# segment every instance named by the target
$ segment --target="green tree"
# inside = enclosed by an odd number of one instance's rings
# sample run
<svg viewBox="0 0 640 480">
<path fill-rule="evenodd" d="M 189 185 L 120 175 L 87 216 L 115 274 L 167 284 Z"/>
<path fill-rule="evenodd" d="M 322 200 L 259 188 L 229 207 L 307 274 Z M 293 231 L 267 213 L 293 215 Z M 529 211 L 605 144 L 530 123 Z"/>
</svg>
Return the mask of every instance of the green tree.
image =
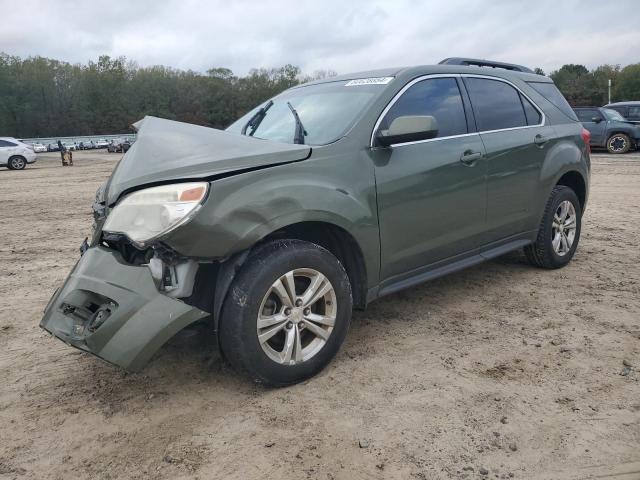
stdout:
<svg viewBox="0 0 640 480">
<path fill-rule="evenodd" d="M 561 67 L 559 70 L 552 72 L 550 76 L 572 106 L 594 105 L 597 101 L 598 95 L 598 90 L 593 77 L 584 65 L 568 64 Z"/>
<path fill-rule="evenodd" d="M 637 63 L 626 66 L 620 71 L 613 84 L 613 96 L 612 100 L 615 101 L 640 100 L 640 63 Z"/>
<path fill-rule="evenodd" d="M 598 106 L 608 104 L 608 81 L 611 80 L 613 85 L 617 85 L 620 72 L 620 65 L 605 65 L 598 66 L 592 73 L 594 86 L 594 95 L 593 104 Z"/>
</svg>

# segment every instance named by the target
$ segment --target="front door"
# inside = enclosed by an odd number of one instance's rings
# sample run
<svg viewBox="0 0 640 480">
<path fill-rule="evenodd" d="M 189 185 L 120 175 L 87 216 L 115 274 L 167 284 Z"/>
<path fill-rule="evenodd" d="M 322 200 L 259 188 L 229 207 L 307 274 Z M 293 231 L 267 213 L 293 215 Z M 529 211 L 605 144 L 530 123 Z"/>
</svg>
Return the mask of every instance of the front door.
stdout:
<svg viewBox="0 0 640 480">
<path fill-rule="evenodd" d="M 485 222 L 486 182 L 486 165 L 482 141 L 477 133 L 470 133 L 458 81 L 452 77 L 425 78 L 412 83 L 388 110 L 377 131 L 386 129 L 396 117 L 406 115 L 427 115 L 435 117 L 438 127 L 438 135 L 434 139 L 397 144 L 387 148 L 372 148 L 371 154 L 375 167 L 380 228 L 381 252 L 381 278 L 399 277 L 412 271 L 452 256 L 470 251 L 480 246 Z"/>
</svg>

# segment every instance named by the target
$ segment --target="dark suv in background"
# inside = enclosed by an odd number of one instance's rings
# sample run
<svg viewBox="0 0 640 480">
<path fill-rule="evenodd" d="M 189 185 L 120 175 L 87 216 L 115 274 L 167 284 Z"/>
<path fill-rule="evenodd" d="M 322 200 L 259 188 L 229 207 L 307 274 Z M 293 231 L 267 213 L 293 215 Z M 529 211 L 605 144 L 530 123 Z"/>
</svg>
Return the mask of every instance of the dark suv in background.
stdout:
<svg viewBox="0 0 640 480">
<path fill-rule="evenodd" d="M 628 101 L 624 102 L 618 102 L 605 105 L 605 108 L 616 110 L 621 115 L 628 121 L 636 124 L 640 124 L 640 101 Z"/>
<path fill-rule="evenodd" d="M 628 121 L 617 111 L 613 109 L 601 107 L 576 107 L 574 110 L 582 124 L 591 134 L 591 147 L 597 147 L 606 148 L 609 153 L 616 154 L 626 153 L 637 148 L 640 144 L 640 126 Z"/>
<path fill-rule="evenodd" d="M 81 258 L 47 307 L 40 326 L 69 344 L 130 370 L 140 369 L 160 346 L 181 329 L 195 322 L 205 320 L 228 362 L 257 381 L 272 385 L 289 385 L 317 373 L 334 357 L 347 333 L 353 308 L 362 309 L 375 299 L 522 248 L 532 265 L 553 270 L 567 265 L 577 249 L 589 188 L 590 166 L 589 135 L 551 80 L 522 66 L 466 59 L 448 59 L 437 65 L 386 69 L 334 77 L 293 87 L 253 109 L 224 131 L 149 116 L 136 124 L 137 139 L 95 196 L 95 225 L 92 240 L 83 244 Z"/>
</svg>

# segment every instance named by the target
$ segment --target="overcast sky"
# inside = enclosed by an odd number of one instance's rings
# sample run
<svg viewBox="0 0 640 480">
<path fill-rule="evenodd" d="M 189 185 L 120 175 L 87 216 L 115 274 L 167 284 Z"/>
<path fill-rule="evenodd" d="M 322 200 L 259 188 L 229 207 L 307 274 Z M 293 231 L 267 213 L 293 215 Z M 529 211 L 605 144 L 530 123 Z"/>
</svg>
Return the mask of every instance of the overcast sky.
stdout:
<svg viewBox="0 0 640 480">
<path fill-rule="evenodd" d="M 448 56 L 464 56 L 491 59 L 542 67 L 547 73 L 566 63 L 580 63 L 592 67 L 605 63 L 625 65 L 640 62 L 640 0 L 494 0 L 476 1 L 452 0 L 434 1 L 314 0 L 235 1 L 201 0 L 106 0 L 101 1 L 31 0 L 0 0 L 2 18 L 0 32 L 0 51 L 19 56 L 41 55 L 74 63 L 97 59 L 98 55 L 125 56 L 143 66 L 158 64 L 203 72 L 212 67 L 228 67 L 238 74 L 245 74 L 251 67 L 274 67 L 292 63 L 308 73 L 322 69 L 331 69 L 343 73 L 380 67 L 435 63 Z"/>
</svg>

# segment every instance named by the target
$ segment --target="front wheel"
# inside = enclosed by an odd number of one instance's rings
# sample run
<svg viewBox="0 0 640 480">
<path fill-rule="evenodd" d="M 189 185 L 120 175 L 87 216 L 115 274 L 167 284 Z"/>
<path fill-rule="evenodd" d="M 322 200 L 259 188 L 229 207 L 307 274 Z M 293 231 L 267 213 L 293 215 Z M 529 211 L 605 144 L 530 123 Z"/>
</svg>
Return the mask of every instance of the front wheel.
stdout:
<svg viewBox="0 0 640 480">
<path fill-rule="evenodd" d="M 255 381 L 272 386 L 284 386 L 299 382 L 317 373 L 328 364 L 338 351 L 347 333 L 352 313 L 352 297 L 349 279 L 342 265 L 330 252 L 315 244 L 298 240 L 277 240 L 258 247 L 248 258 L 232 284 L 223 305 L 219 328 L 220 346 L 227 360 L 236 368 L 252 377 Z"/>
<path fill-rule="evenodd" d="M 533 244 L 525 247 L 525 254 L 530 263 L 536 266 L 549 269 L 561 268 L 570 262 L 574 255 L 578 245 L 581 231 L 582 212 L 580 203 L 574 191 L 569 187 L 558 185 L 552 191 L 547 203 L 541 223 L 539 227 L 537 239 Z"/>
<path fill-rule="evenodd" d="M 630 150 L 631 146 L 631 141 L 628 135 L 621 133 L 616 133 L 609 138 L 607 142 L 607 149 L 609 153 L 616 154 L 621 154 L 626 153 Z"/>
</svg>

